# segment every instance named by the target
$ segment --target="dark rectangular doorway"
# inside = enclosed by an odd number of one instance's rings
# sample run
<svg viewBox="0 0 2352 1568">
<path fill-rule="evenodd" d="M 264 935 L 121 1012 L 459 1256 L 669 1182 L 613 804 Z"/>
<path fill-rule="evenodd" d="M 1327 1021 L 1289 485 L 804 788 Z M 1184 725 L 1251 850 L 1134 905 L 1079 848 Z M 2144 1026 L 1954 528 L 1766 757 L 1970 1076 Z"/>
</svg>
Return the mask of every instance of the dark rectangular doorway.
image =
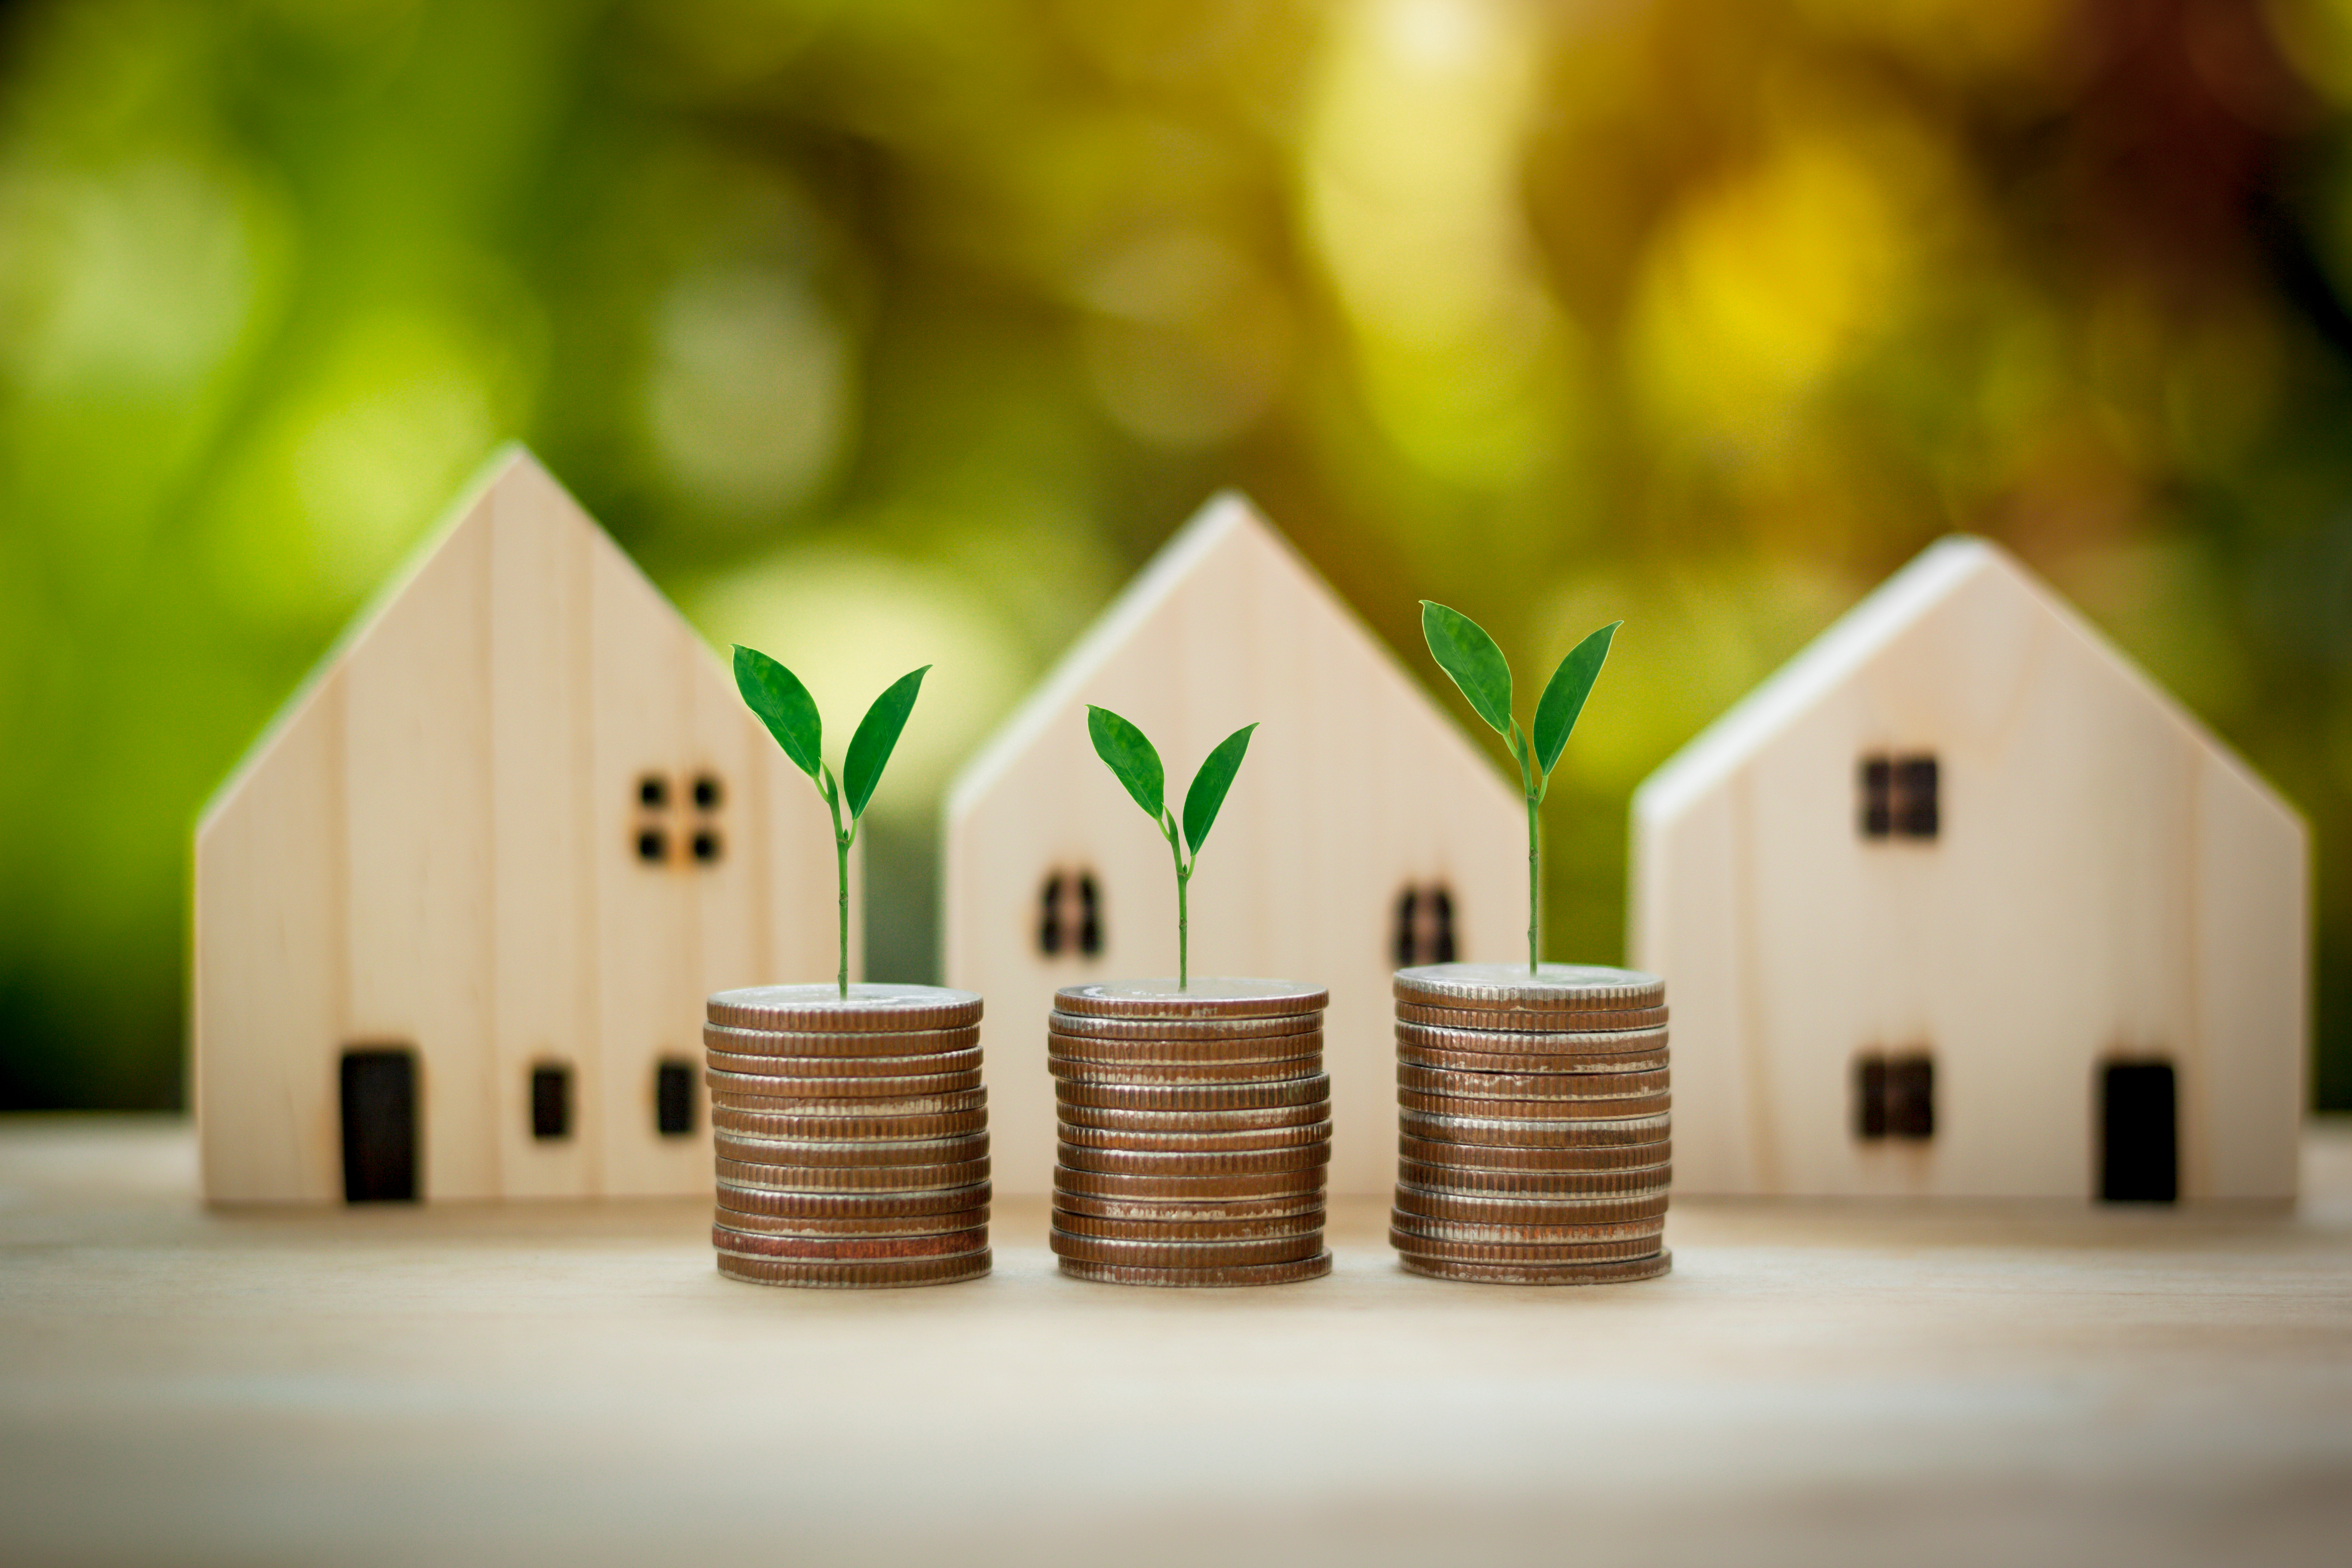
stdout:
<svg viewBox="0 0 2352 1568">
<path fill-rule="evenodd" d="M 2175 1203 L 2178 1198 L 2178 1128 L 2176 1077 L 2173 1066 L 2166 1060 L 2107 1062 L 2101 1070 L 2101 1200 L 2108 1202 Z"/>
<path fill-rule="evenodd" d="M 416 1061 L 414 1050 L 397 1047 L 373 1047 L 345 1050 L 341 1061 L 341 1118 L 345 1202 L 415 1202 L 417 1198 L 417 1130 Z"/>
</svg>

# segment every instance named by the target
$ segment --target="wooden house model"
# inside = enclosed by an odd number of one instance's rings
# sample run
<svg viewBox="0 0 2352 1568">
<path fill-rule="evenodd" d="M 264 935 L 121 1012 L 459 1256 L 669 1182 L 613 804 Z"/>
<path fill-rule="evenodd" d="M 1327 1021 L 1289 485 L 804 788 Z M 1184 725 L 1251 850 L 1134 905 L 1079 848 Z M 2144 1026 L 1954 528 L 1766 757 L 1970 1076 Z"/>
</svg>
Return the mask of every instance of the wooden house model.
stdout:
<svg viewBox="0 0 2352 1568">
<path fill-rule="evenodd" d="M 195 832 L 193 1017 L 194 1095 L 205 1195 L 217 1204 L 688 1194 L 708 1189 L 713 1166 L 698 1070 L 703 997 L 725 985 L 829 975 L 835 965 L 831 834 L 822 805 L 744 708 L 719 661 L 620 550 L 530 456 L 504 451 L 379 602 L 362 615 L 212 800 Z"/>
<path fill-rule="evenodd" d="M 1049 1191 L 1055 1143 L 1055 1103 L 1044 1038 L 1055 989 L 1091 980 L 1176 973 L 1175 884 L 1167 845 L 1092 752 L 1085 708 L 1100 703 L 1136 721 L 1161 752 L 1175 806 L 1207 751 L 1243 723 L 1261 723 L 1190 889 L 1192 973 L 1284 977 L 1328 986 L 1325 1057 L 1333 1083 L 1335 1191 L 1384 1192 L 1394 1179 L 1395 1083 L 1390 973 L 1401 963 L 1508 957 L 1525 930 L 1525 827 L 1517 793 L 1321 579 L 1243 499 L 1215 498 L 1163 548 L 956 780 L 945 812 L 943 909 L 946 983 L 986 995 L 995 1181 L 1006 1192 Z"/>
<path fill-rule="evenodd" d="M 2017 562 L 1989 542 L 1954 537 L 1927 551 L 1645 782 L 1634 798 L 1630 960 L 1667 978 L 1673 1015 L 1675 1186 L 1705 1193 L 2286 1199 L 2294 1195 L 2307 1033 L 2309 893 L 2305 826 L 2278 795 Z"/>
</svg>

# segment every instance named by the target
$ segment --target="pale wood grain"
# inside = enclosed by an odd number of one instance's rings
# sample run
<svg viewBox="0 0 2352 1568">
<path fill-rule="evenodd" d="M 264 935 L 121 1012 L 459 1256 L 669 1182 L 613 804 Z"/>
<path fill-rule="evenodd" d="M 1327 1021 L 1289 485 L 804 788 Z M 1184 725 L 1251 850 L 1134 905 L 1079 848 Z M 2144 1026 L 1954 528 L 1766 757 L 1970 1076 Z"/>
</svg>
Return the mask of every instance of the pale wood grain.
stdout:
<svg viewBox="0 0 2352 1568">
<path fill-rule="evenodd" d="M 952 1289 L 849 1295 L 761 1290 L 715 1277 L 701 1205 L 677 1200 L 325 1212 L 205 1210 L 185 1128 L 105 1120 L 5 1118 L 0 1135 L 0 1554 L 14 1562 L 1394 1563 L 1530 1562 L 2339 1563 L 2352 1542 L 2352 1128 L 2313 1139 L 2303 1213 L 2105 1211 L 2077 1204 L 1716 1202 L 1676 1205 L 1670 1278 L 1612 1290 L 1517 1290 L 1414 1280 L 1394 1268 L 1377 1199 L 1335 1205 L 1333 1278 L 1285 1289 L 1160 1293 L 1076 1284 L 1054 1273 L 1038 1199 L 999 1205 L 995 1276 Z"/>
</svg>

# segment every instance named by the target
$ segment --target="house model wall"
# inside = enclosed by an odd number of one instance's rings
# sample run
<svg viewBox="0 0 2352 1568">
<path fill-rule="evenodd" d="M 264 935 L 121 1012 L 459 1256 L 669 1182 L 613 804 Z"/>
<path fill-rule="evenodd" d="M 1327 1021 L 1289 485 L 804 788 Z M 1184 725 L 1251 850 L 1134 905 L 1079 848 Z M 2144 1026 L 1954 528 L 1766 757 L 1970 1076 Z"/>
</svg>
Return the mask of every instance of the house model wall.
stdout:
<svg viewBox="0 0 2352 1568">
<path fill-rule="evenodd" d="M 1244 500 L 1214 499 L 1161 552 L 956 781 L 946 810 L 943 906 L 946 981 L 986 995 L 995 1179 L 1002 1191 L 1048 1192 L 1054 1162 L 1055 1104 L 1044 1037 L 1055 989 L 1087 980 L 1175 974 L 1175 883 L 1166 844 L 1091 751 L 1085 706 L 1100 703 L 1135 721 L 1162 752 L 1175 803 L 1210 748 L 1243 723 L 1262 723 L 1190 886 L 1192 973 L 1286 977 L 1329 987 L 1325 1055 L 1333 1083 L 1335 1191 L 1385 1192 L 1394 1178 L 1395 1079 L 1390 973 L 1402 962 L 1507 959 L 1525 931 L 1525 826 L 1517 794 L 1330 590 Z"/>
<path fill-rule="evenodd" d="M 1674 1016 L 1676 1187 L 1696 1192 L 2165 1197 L 2167 1161 L 2179 1197 L 2280 1199 L 2294 1194 L 2307 1029 L 2307 858 L 2305 826 L 2277 795 L 2014 560 L 1987 542 L 1954 538 L 1928 550 L 1647 781 L 1634 798 L 1631 962 L 1667 976 Z"/>
<path fill-rule="evenodd" d="M 625 555 L 531 458 L 509 448 L 377 605 L 362 615 L 202 815 L 195 843 L 194 1071 L 205 1194 L 213 1202 L 289 1202 L 405 1194 L 437 1198 L 689 1194 L 709 1189 L 712 1167 L 698 1066 L 703 997 L 722 986 L 830 975 L 835 967 L 833 844 L 824 807 L 745 710 L 718 659 Z"/>
</svg>

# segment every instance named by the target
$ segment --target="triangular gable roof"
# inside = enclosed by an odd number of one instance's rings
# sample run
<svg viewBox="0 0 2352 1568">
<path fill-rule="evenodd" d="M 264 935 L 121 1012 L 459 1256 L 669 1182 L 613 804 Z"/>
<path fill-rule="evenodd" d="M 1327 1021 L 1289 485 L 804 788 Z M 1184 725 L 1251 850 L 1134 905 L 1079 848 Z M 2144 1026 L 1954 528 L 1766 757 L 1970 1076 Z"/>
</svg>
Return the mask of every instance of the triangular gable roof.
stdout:
<svg viewBox="0 0 2352 1568">
<path fill-rule="evenodd" d="M 471 520 L 478 518 L 484 499 L 525 469 L 531 479 L 563 494 L 571 509 L 643 585 L 648 597 L 699 643 L 701 637 L 570 492 L 521 442 L 509 441 L 499 445 L 487 457 L 425 534 L 360 607 L 289 693 L 201 808 L 195 830 L 200 837 L 311 701 L 323 680 L 362 643 L 429 563 Z"/>
<path fill-rule="evenodd" d="M 1287 540 L 1239 491 L 1226 490 L 1216 493 L 1168 542 L 1102 613 L 958 775 L 949 792 L 946 813 L 950 821 L 961 816 L 1024 752 L 1131 637 L 1150 619 L 1206 558 L 1236 531 L 1248 531 L 1276 550 L 1321 592 L 1363 648 L 1437 712 L 1444 713 L 1385 644 Z M 1485 757 L 1447 714 L 1447 729 Z"/>
<path fill-rule="evenodd" d="M 1861 673 L 1878 654 L 1934 607 L 1983 574 L 1994 574 L 2056 621 L 2129 689 L 2168 715 L 2290 816 L 2294 809 L 2231 749 L 2059 595 L 1998 544 L 1979 537 L 1954 534 L 1934 543 L 1876 589 L 1652 773 L 1635 792 L 1634 816 L 1652 821 L 1668 819 L 1738 770 L 1795 720 Z"/>
</svg>

